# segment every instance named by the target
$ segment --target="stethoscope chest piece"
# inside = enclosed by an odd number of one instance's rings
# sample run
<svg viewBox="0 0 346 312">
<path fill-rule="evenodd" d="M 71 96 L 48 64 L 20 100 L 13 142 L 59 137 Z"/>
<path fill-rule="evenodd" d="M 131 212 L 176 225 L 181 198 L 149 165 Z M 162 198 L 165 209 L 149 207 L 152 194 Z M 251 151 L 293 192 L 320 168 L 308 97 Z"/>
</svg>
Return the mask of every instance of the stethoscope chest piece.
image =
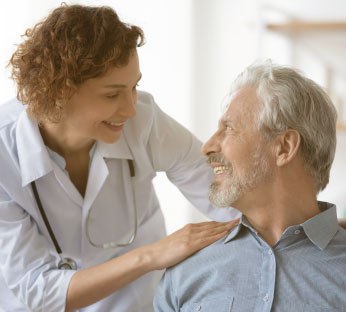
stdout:
<svg viewBox="0 0 346 312">
<path fill-rule="evenodd" d="M 73 259 L 66 257 L 65 257 L 61 259 L 58 265 L 58 269 L 65 270 L 75 270 L 77 269 L 77 265 L 75 261 Z"/>
</svg>

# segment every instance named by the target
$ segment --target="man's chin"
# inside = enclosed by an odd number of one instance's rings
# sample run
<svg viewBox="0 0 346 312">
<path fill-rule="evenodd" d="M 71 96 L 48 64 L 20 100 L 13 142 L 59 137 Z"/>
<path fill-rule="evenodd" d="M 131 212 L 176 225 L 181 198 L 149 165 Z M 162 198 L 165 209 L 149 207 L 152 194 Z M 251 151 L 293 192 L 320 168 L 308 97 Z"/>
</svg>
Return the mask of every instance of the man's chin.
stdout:
<svg viewBox="0 0 346 312">
<path fill-rule="evenodd" d="M 241 194 L 238 193 L 234 194 L 222 194 L 221 192 L 217 192 L 210 190 L 209 193 L 209 199 L 211 203 L 215 206 L 219 208 L 223 208 L 230 207 L 230 206 L 234 207 L 241 198 L 242 197 Z"/>
</svg>

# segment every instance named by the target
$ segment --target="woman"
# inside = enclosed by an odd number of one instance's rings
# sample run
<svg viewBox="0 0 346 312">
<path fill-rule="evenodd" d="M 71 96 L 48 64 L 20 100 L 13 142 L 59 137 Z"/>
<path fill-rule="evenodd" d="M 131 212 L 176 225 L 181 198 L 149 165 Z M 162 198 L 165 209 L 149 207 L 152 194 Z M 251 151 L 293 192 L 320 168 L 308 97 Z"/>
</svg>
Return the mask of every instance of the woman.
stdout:
<svg viewBox="0 0 346 312">
<path fill-rule="evenodd" d="M 12 76 L 18 86 L 18 100 L 1 106 L 0 137 L 0 252 L 1 284 L 0 307 L 8 311 L 69 311 L 79 309 L 86 311 L 152 311 L 152 295 L 162 274 L 158 270 L 174 265 L 200 249 L 223 237 L 234 224 L 211 222 L 189 225 L 165 238 L 164 220 L 151 182 L 157 171 L 165 171 L 168 177 L 192 203 L 209 216 L 223 220 L 231 219 L 237 215 L 232 209 L 214 212 L 207 199 L 207 188 L 212 174 L 199 152 L 200 144 L 189 132 L 161 111 L 148 93 L 136 91 L 141 76 L 136 48 L 143 44 L 143 35 L 140 28 L 122 23 L 112 9 L 104 7 L 63 6 L 53 11 L 45 20 L 26 32 L 26 38 L 11 58 Z"/>
</svg>

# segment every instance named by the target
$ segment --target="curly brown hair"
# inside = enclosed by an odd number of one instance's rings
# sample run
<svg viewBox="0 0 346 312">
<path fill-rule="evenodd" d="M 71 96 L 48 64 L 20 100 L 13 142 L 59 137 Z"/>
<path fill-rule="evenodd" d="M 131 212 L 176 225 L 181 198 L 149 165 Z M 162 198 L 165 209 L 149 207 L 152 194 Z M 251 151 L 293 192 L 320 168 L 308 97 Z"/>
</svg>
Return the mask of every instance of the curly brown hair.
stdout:
<svg viewBox="0 0 346 312">
<path fill-rule="evenodd" d="M 28 29 L 23 36 L 27 38 L 19 45 L 8 64 L 12 66 L 12 73 L 11 78 L 17 83 L 17 98 L 23 103 L 28 104 L 28 113 L 38 121 L 49 120 L 57 123 L 61 117 L 61 112 L 66 102 L 74 93 L 79 85 L 89 79 L 104 75 L 112 67 L 119 67 L 127 64 L 132 50 L 144 44 L 144 36 L 142 30 L 136 26 L 131 26 L 120 21 L 114 10 L 109 7 L 92 7 L 76 5 L 69 6 L 65 4 L 54 10 L 46 19 L 36 24 L 32 29 Z"/>
</svg>

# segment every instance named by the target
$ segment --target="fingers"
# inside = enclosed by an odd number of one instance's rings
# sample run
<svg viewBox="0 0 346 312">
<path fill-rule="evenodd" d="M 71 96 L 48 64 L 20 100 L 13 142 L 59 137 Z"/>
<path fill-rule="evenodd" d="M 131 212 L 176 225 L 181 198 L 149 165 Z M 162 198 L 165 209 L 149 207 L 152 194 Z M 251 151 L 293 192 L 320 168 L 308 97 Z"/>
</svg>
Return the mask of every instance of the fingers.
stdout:
<svg viewBox="0 0 346 312">
<path fill-rule="evenodd" d="M 202 231 L 198 233 L 195 234 L 198 235 L 201 237 L 207 237 L 216 235 L 221 233 L 226 232 L 228 233 L 233 227 L 231 229 L 228 225 L 225 225 L 221 226 L 214 228 Z"/>
<path fill-rule="evenodd" d="M 225 231 L 214 235 L 201 237 L 197 239 L 196 238 L 193 244 L 192 243 L 194 251 L 194 252 L 204 248 L 210 245 L 226 236 L 229 232 L 227 231 Z"/>
<path fill-rule="evenodd" d="M 194 245 L 194 248 L 199 249 L 203 248 L 220 239 L 226 235 L 233 228 L 239 223 L 239 219 L 229 222 L 205 222 L 202 224 L 189 224 L 184 227 L 182 232 L 188 244 L 192 246 Z"/>
<path fill-rule="evenodd" d="M 225 232 L 218 233 L 214 235 L 206 236 L 202 237 L 198 240 L 196 240 L 196 244 L 198 245 L 198 249 L 201 249 L 206 247 L 219 240 L 225 236 L 230 232 L 228 231 L 223 231 Z"/>
<path fill-rule="evenodd" d="M 160 269 L 169 267 L 183 260 L 197 251 L 215 242 L 228 234 L 230 230 L 238 224 L 239 220 L 236 220 L 231 222 L 217 222 L 213 221 L 196 224 L 188 224 L 181 229 L 171 234 L 165 238 L 146 247 L 149 250 L 149 254 L 152 260 L 152 265 L 154 269 Z"/>
<path fill-rule="evenodd" d="M 226 222 L 221 222 L 211 221 L 196 223 L 192 223 L 190 224 L 196 227 L 194 228 L 206 228 L 217 227 L 223 225 L 228 225 L 232 227 L 233 227 L 238 224 L 240 219 L 239 218 L 234 220 Z"/>
<path fill-rule="evenodd" d="M 204 235 L 208 235 L 209 231 L 212 235 L 218 233 L 219 233 L 223 231 L 230 230 L 236 226 L 239 222 L 239 219 L 238 219 L 228 222 L 214 222 L 216 221 L 205 222 L 194 224 L 189 224 L 184 227 L 186 230 L 191 232 L 192 233 L 203 233 Z"/>
</svg>

